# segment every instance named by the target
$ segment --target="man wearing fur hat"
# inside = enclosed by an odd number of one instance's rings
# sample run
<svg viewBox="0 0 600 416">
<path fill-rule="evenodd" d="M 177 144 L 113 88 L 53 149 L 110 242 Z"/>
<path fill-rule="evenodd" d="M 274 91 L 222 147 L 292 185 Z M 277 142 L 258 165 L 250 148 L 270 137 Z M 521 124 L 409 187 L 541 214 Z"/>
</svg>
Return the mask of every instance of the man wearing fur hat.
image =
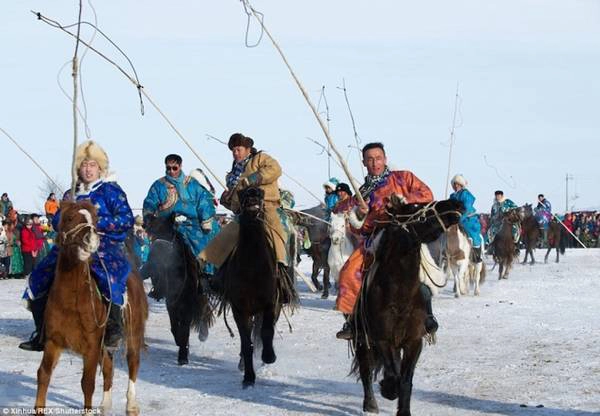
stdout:
<svg viewBox="0 0 600 416">
<path fill-rule="evenodd" d="M 460 223 L 471 242 L 473 249 L 473 259 L 476 263 L 482 261 L 481 254 L 481 226 L 474 206 L 475 198 L 470 191 L 466 188 L 467 182 L 463 175 L 457 174 L 451 179 L 451 186 L 455 192 L 450 195 L 450 198 L 461 202 L 465 208 L 465 212 L 461 215 Z"/>
<path fill-rule="evenodd" d="M 357 232 L 360 242 L 359 246 L 348 259 L 340 272 L 339 285 L 339 292 L 336 302 L 336 308 L 347 317 L 353 313 L 356 300 L 361 288 L 364 270 L 372 264 L 373 258 L 369 248 L 373 240 L 373 236 L 379 232 L 377 228 L 378 221 L 387 220 L 386 208 L 391 196 L 396 194 L 406 203 L 427 203 L 433 201 L 433 195 L 429 187 L 410 171 L 391 171 L 388 167 L 383 143 L 369 143 L 362 148 L 363 163 L 369 173 L 360 189 L 361 194 L 368 206 L 360 206 L 357 201 L 349 216 L 351 227 Z M 432 333 L 437 330 L 438 324 L 433 315 L 431 303 L 432 291 L 423 283 L 420 290 L 427 307 L 427 318 L 425 324 L 427 332 Z M 347 319 L 341 331 L 336 334 L 337 339 L 351 340 L 353 336 L 352 319 Z"/>
<path fill-rule="evenodd" d="M 505 197 L 502 190 L 497 190 L 495 193 L 495 199 L 491 209 L 490 222 L 490 226 L 488 232 L 490 242 L 493 242 L 494 238 L 501 228 L 504 214 L 510 210 L 518 208 L 516 204 L 511 200 Z M 519 240 L 520 232 L 518 224 L 513 224 L 512 228 L 513 238 L 516 242 Z M 490 244 L 490 250 L 494 247 Z"/>
<path fill-rule="evenodd" d="M 177 230 L 194 255 L 198 257 L 200 253 L 219 231 L 219 225 L 216 219 L 216 212 L 212 193 L 202 185 L 194 177 L 185 175 L 182 170 L 182 158 L 174 153 L 165 157 L 165 176 L 155 181 L 150 188 L 143 204 L 143 214 L 144 220 L 153 215 L 162 217 L 169 216 L 174 216 Z M 212 272 L 211 267 L 205 268 L 204 272 Z"/>
<path fill-rule="evenodd" d="M 86 141 L 78 146 L 75 157 L 78 179 L 75 196 L 76 200 L 89 200 L 96 207 L 98 219 L 96 226 L 100 236 L 100 243 L 97 252 L 92 254 L 90 268 L 100 291 L 107 304 L 111 303 L 104 340 L 105 346 L 109 348 L 116 348 L 121 340 L 123 328 L 122 319 L 122 310 L 127 278 L 131 270 L 124 243 L 127 234 L 133 225 L 134 218 L 125 193 L 116 183 L 107 178 L 109 162 L 106 152 L 94 141 Z M 43 336 L 42 332 L 44 311 L 49 290 L 54 280 L 59 248 L 55 245 L 48 254 L 31 273 L 24 296 L 32 312 L 36 329 L 30 340 L 19 345 L 23 350 L 43 351 Z M 60 209 L 53 219 L 53 228 L 59 232 Z M 70 199 L 70 191 L 66 192 L 63 199 Z"/>
<path fill-rule="evenodd" d="M 277 179 L 282 175 L 282 170 L 279 164 L 274 158 L 263 152 L 255 150 L 253 140 L 240 133 L 235 133 L 230 137 L 228 145 L 234 159 L 231 170 L 226 177 L 227 190 L 221 195 L 221 203 L 237 215 L 240 211 L 240 204 L 238 192 L 250 186 L 259 186 L 264 192 L 264 217 L 268 232 L 271 236 L 277 261 L 280 265 L 287 266 L 288 256 L 286 246 L 288 235 L 282 224 L 283 211 L 280 202 L 280 192 Z M 220 267 L 225 262 L 237 243 L 239 231 L 239 224 L 234 220 L 224 227 L 199 256 L 201 262 L 208 262 Z"/>
</svg>

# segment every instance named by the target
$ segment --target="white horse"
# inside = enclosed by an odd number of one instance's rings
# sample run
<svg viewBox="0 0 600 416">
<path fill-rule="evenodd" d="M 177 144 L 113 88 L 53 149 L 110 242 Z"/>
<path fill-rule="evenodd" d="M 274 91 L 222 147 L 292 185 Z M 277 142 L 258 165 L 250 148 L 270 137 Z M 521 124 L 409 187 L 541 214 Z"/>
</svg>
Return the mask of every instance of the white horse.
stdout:
<svg viewBox="0 0 600 416">
<path fill-rule="evenodd" d="M 339 283 L 339 274 L 343 266 L 354 250 L 354 247 L 350 236 L 347 232 L 347 228 L 346 224 L 347 218 L 347 214 L 341 213 L 336 214 L 332 212 L 329 231 L 331 242 L 327 260 L 330 267 L 330 274 L 336 283 Z"/>
<path fill-rule="evenodd" d="M 447 267 L 454 280 L 454 289 L 455 297 L 459 298 L 462 295 L 467 295 L 470 289 L 470 285 L 474 285 L 474 296 L 480 295 L 480 284 L 485 280 L 485 268 L 482 260 L 476 263 L 471 261 L 471 257 L 472 245 L 465 233 L 456 226 L 451 226 L 448 231 L 446 242 L 446 249 Z"/>
</svg>

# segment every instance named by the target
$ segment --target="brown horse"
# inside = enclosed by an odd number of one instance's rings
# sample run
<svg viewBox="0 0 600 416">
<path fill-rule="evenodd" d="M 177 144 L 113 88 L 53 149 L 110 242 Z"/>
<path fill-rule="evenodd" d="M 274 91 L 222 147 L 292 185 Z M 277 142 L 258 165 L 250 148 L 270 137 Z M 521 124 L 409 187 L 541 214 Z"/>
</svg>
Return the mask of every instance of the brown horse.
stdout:
<svg viewBox="0 0 600 416">
<path fill-rule="evenodd" d="M 45 341 L 43 358 L 37 373 L 38 384 L 35 408 L 38 413 L 44 413 L 48 388 L 52 372 L 59 359 L 62 350 L 68 349 L 82 356 L 84 368 L 81 384 L 84 395 L 84 407 L 87 411 L 92 408 L 92 398 L 95 387 L 95 376 L 97 365 L 101 367 L 104 379 L 102 408 L 106 411 L 110 409 L 112 402 L 111 393 L 113 374 L 113 354 L 102 348 L 102 341 L 108 313 L 90 273 L 90 257 L 98 248 L 99 238 L 95 228 L 97 218 L 94 206 L 89 201 L 73 202 L 65 202 L 61 203 L 60 233 L 57 242 L 60 247 L 55 280 L 49 293 L 44 319 L 44 331 Z M 132 272 L 127 279 L 127 303 L 124 314 L 125 320 L 126 353 L 129 371 L 129 384 L 127 394 L 127 414 L 137 414 L 139 410 L 135 395 L 135 384 L 139 367 L 140 352 L 144 344 L 144 328 L 148 313 L 148 306 L 142 282 L 137 273 Z"/>
<path fill-rule="evenodd" d="M 522 264 L 526 264 L 528 256 L 530 256 L 532 265 L 535 264 L 535 260 L 533 251 L 537 246 L 540 235 L 540 230 L 538 222 L 535 218 L 531 204 L 526 204 L 521 208 L 522 212 L 522 240 L 525 247 L 525 255 Z"/>
<path fill-rule="evenodd" d="M 513 261 L 516 255 L 516 245 L 513 237 L 512 230 L 513 224 L 518 224 L 520 221 L 520 217 L 517 209 L 511 209 L 503 214 L 503 218 L 502 225 L 491 244 L 493 251 L 494 262 L 499 265 L 499 279 L 507 279 L 512 266 Z"/>
<path fill-rule="evenodd" d="M 545 257 L 545 263 L 547 263 L 550 252 L 554 247 L 556 250 L 556 263 L 559 263 L 559 253 L 564 255 L 565 251 L 565 232 L 562 225 L 555 220 L 554 220 L 549 224 L 548 235 L 548 248 Z"/>
<path fill-rule="evenodd" d="M 378 412 L 378 406 L 373 392 L 372 381 L 383 367 L 383 379 L 380 383 L 382 397 L 391 400 L 398 399 L 398 416 L 410 416 L 410 403 L 414 371 L 422 349 L 425 335 L 426 305 L 421 293 L 422 285 L 420 278 L 421 258 L 421 244 L 435 241 L 450 225 L 458 223 L 463 209 L 462 203 L 453 200 L 441 201 L 425 205 L 401 205 L 398 198 L 392 197 L 389 221 L 376 251 L 377 264 L 371 266 L 372 273 L 366 273 L 353 315 L 356 336 L 353 343 L 356 353 L 351 372 L 360 375 L 364 391 L 363 411 Z"/>
</svg>

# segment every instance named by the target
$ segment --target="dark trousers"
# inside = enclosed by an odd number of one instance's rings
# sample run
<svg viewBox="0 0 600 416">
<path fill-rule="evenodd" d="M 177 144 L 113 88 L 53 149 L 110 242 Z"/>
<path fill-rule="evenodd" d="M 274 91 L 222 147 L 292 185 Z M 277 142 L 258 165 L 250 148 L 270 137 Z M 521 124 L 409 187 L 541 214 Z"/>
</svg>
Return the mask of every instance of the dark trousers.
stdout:
<svg viewBox="0 0 600 416">
<path fill-rule="evenodd" d="M 32 254 L 31 252 L 24 252 L 22 253 L 24 266 L 23 267 L 23 273 L 26 277 L 27 276 L 32 272 L 34 265 L 35 259 Z"/>
</svg>

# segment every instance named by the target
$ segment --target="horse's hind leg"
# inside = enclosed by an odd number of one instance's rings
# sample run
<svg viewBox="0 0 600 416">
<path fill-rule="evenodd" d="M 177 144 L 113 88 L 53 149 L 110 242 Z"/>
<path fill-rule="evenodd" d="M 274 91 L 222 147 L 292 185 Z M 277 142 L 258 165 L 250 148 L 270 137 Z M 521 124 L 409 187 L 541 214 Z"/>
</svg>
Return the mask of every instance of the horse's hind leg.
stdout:
<svg viewBox="0 0 600 416">
<path fill-rule="evenodd" d="M 129 376 L 128 387 L 126 396 L 127 400 L 126 409 L 127 415 L 135 415 L 139 414 L 139 406 L 136 397 L 136 390 L 135 385 L 139 368 L 140 360 L 140 354 L 141 346 L 129 345 L 127 351 L 128 375 Z"/>
<path fill-rule="evenodd" d="M 253 348 L 251 340 L 251 334 L 252 326 L 250 317 L 243 314 L 235 309 L 233 309 L 233 313 L 237 328 L 240 335 L 241 345 L 241 355 L 244 362 L 244 368 L 243 389 L 254 385 L 256 376 L 253 367 Z"/>
<path fill-rule="evenodd" d="M 559 263 L 559 252 L 560 250 L 558 245 L 556 248 L 556 263 Z"/>
<path fill-rule="evenodd" d="M 399 395 L 397 416 L 411 416 L 410 405 L 412 390 L 412 382 L 416 365 L 422 350 L 423 344 L 422 338 L 414 341 L 405 347 L 404 350 L 401 366 L 401 375 L 399 379 L 399 387 L 398 385 Z"/>
<path fill-rule="evenodd" d="M 267 308 L 263 314 L 262 326 L 261 330 L 262 346 L 262 352 L 261 357 L 263 362 L 267 364 L 273 364 L 276 360 L 276 355 L 274 351 L 273 343 L 275 320 L 274 312 L 274 308 Z"/>
<path fill-rule="evenodd" d="M 61 353 L 60 348 L 55 345 L 51 340 L 46 340 L 42 361 L 37 373 L 37 390 L 35 408 L 37 412 L 42 412 L 46 404 L 47 391 L 53 370 L 57 363 Z"/>
<path fill-rule="evenodd" d="M 81 385 L 84 396 L 84 409 L 87 410 L 92 409 L 92 400 L 95 387 L 95 382 L 96 368 L 98 364 L 100 355 L 100 347 L 95 345 L 92 349 L 88 350 L 86 354 L 83 357 L 83 372 L 81 380 Z"/>
<path fill-rule="evenodd" d="M 363 406 L 363 412 L 378 413 L 379 411 L 376 399 L 374 395 L 372 384 L 373 382 L 373 376 L 369 362 L 368 352 L 366 346 L 359 342 L 356 347 L 356 355 L 359 366 L 359 371 L 364 393 Z"/>
<path fill-rule="evenodd" d="M 550 253 L 552 249 L 552 248 L 553 247 L 549 246 L 546 253 L 544 260 L 545 264 L 546 263 L 548 262 L 548 258 Z"/>
<path fill-rule="evenodd" d="M 103 412 L 108 413 L 112 407 L 112 396 L 113 368 L 113 358 L 111 353 L 106 350 L 104 350 L 100 364 L 102 370 L 103 378 L 103 398 L 100 406 Z"/>
</svg>

